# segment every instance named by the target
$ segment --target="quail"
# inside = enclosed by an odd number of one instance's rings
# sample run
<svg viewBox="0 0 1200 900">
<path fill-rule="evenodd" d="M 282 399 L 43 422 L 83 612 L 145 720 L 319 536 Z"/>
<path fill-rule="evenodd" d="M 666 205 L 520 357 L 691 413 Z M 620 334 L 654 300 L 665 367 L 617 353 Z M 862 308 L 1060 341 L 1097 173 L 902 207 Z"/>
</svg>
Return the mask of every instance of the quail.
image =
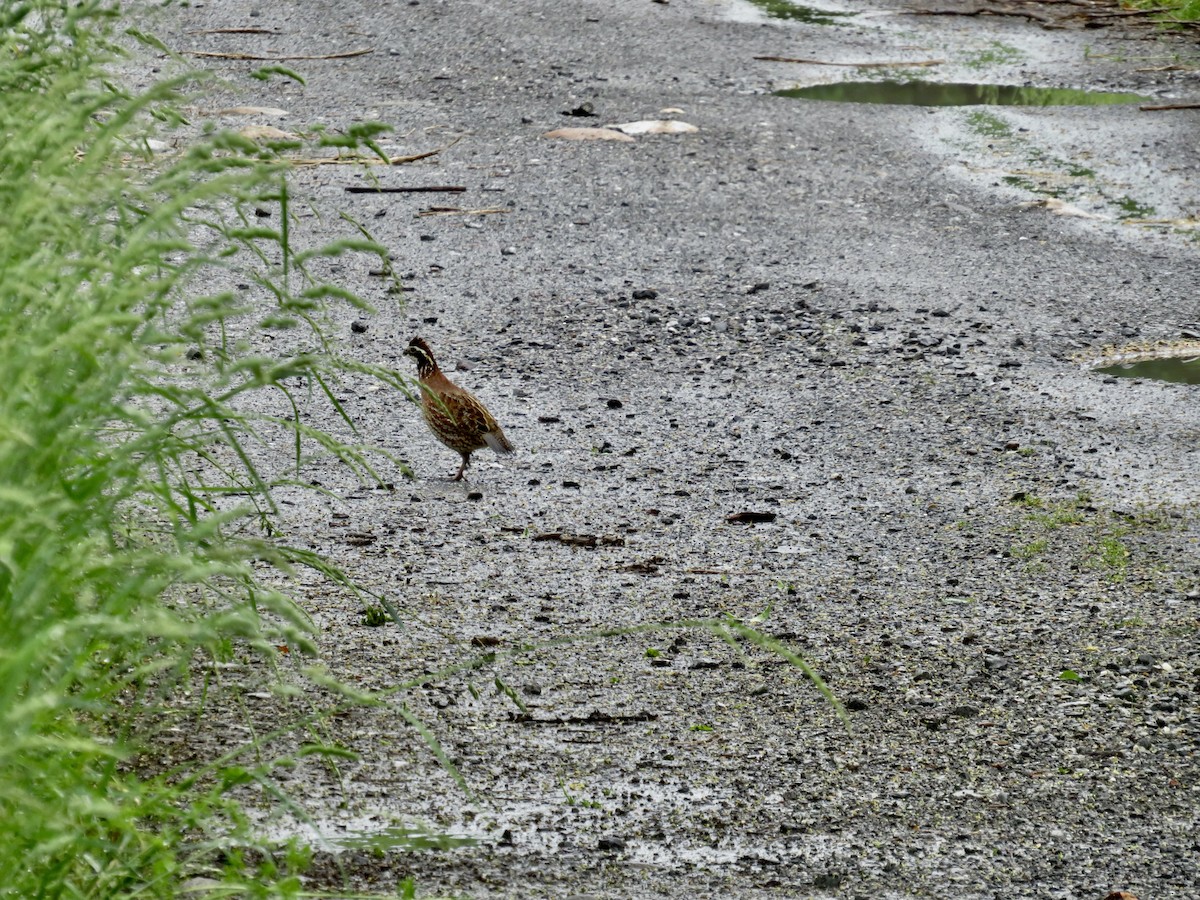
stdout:
<svg viewBox="0 0 1200 900">
<path fill-rule="evenodd" d="M 487 447 L 499 454 L 513 453 L 514 448 L 486 407 L 473 394 L 453 383 L 440 369 L 428 344 L 421 337 L 413 337 L 404 353 L 415 359 L 422 393 L 421 404 L 424 419 L 436 438 L 448 447 L 458 452 L 462 460 L 453 480 L 458 481 L 463 479 L 473 451 Z"/>
</svg>

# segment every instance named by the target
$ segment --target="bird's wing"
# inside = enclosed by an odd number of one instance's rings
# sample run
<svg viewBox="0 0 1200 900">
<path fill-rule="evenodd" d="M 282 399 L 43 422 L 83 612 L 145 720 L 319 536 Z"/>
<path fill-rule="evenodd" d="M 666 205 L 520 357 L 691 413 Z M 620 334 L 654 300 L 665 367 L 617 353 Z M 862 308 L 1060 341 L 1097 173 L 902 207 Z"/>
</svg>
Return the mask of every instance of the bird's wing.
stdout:
<svg viewBox="0 0 1200 900">
<path fill-rule="evenodd" d="M 456 426 L 466 433 L 477 435 L 481 438 L 496 427 L 495 421 L 479 401 L 472 395 L 464 391 L 459 391 L 443 393 L 440 398 Z"/>
</svg>

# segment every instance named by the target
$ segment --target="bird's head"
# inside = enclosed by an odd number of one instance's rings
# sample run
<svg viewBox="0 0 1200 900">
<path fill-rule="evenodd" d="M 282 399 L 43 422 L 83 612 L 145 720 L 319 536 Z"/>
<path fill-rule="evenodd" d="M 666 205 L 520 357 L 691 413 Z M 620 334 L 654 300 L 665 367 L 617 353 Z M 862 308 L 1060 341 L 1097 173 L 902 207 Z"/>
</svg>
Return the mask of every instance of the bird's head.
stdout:
<svg viewBox="0 0 1200 900">
<path fill-rule="evenodd" d="M 428 344 L 421 337 L 413 337 L 404 351 L 404 355 L 412 357 L 416 362 L 419 377 L 425 377 L 438 371 L 437 363 Z"/>
</svg>

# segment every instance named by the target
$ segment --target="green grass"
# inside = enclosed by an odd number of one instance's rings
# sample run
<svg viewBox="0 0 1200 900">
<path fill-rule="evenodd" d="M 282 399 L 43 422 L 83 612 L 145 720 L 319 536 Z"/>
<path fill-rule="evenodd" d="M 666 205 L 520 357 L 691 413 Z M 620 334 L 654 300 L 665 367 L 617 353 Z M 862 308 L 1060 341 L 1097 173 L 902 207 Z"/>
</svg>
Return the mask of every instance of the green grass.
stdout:
<svg viewBox="0 0 1200 900">
<path fill-rule="evenodd" d="M 114 52 L 103 30 L 118 22 L 98 4 L 34 1 L 0 8 L 0 352 L 0 722 L 5 734 L 0 746 L 0 883 L 9 897 L 174 897 L 187 878 L 210 878 L 210 896 L 294 895 L 308 853 L 299 847 L 268 848 L 256 836 L 232 795 L 240 784 L 269 785 L 271 762 L 238 753 L 168 769 L 151 752 L 157 723 L 176 722 L 187 705 L 179 690 L 226 660 L 257 656 L 268 666 L 284 646 L 294 658 L 314 651 L 307 615 L 275 585 L 299 564 L 340 576 L 319 559 L 270 540 L 273 485 L 296 482 L 302 453 L 334 454 L 366 480 L 374 475 L 363 453 L 301 423 L 299 411 L 333 400 L 332 383 L 353 364 L 338 358 L 326 338 L 327 304 L 357 301 L 310 276 L 316 260 L 352 250 L 386 256 L 366 238 L 299 254 L 290 246 L 287 184 L 273 153 L 234 136 L 216 133 L 170 156 L 154 157 L 143 142 L 151 129 L 181 122 L 174 109 L 183 81 L 131 97 L 105 73 Z M 277 441 L 294 448 L 294 470 L 265 472 L 254 462 L 262 445 Z M 277 334 L 271 354 L 254 350 L 251 335 Z M 373 373 L 399 388 L 391 373 Z"/>
<path fill-rule="evenodd" d="M 1063 526 L 1081 524 L 1084 520 L 1084 516 L 1075 503 L 1068 501 L 1045 507 L 1045 512 L 1031 513 L 1029 517 L 1030 521 L 1048 530 L 1052 530 Z"/>
<path fill-rule="evenodd" d="M 1013 65 L 1020 62 L 1025 58 L 1025 54 L 1016 48 L 998 41 L 991 41 L 986 48 L 969 53 L 964 56 L 963 63 L 967 68 L 978 69 L 1000 65 Z"/>
<path fill-rule="evenodd" d="M 1130 551 L 1121 538 L 1128 532 L 1124 529 L 1114 529 L 1111 533 L 1100 538 L 1096 545 L 1095 550 L 1097 562 L 1108 574 L 1109 580 L 1118 581 L 1125 579 L 1128 567 Z"/>
<path fill-rule="evenodd" d="M 1044 539 L 1038 539 L 1024 544 L 1014 545 L 1010 551 L 1012 557 L 1019 559 L 1031 559 L 1045 553 L 1048 548 L 1048 541 Z"/>
<path fill-rule="evenodd" d="M 1127 5 L 1138 8 L 1147 8 L 1161 11 L 1161 17 L 1166 20 L 1193 21 L 1200 20 L 1200 0 L 1134 0 Z"/>
<path fill-rule="evenodd" d="M 1120 210 L 1119 217 L 1123 219 L 1136 218 L 1148 218 L 1153 216 L 1157 213 L 1154 207 L 1140 202 L 1127 196 L 1123 196 L 1115 201 L 1116 204 Z"/>
</svg>

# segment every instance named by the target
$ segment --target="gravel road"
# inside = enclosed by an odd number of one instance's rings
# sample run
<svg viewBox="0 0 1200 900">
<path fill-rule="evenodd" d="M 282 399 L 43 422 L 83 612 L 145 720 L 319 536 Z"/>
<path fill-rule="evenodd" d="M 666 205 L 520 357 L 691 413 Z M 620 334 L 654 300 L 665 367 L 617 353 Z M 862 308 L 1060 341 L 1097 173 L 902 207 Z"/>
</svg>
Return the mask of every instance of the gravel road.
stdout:
<svg viewBox="0 0 1200 900">
<path fill-rule="evenodd" d="M 379 690 L 495 653 L 497 658 L 336 718 L 322 734 L 360 755 L 334 771 L 315 761 L 289 770 L 282 781 L 313 818 L 269 827 L 322 837 L 313 886 L 389 889 L 411 875 L 422 896 L 628 898 L 789 897 L 1096 898 L 1121 889 L 1143 899 L 1200 897 L 1200 519 L 1200 387 L 1099 376 L 1087 367 L 1105 347 L 1172 341 L 1199 332 L 1196 110 L 1140 111 L 1137 105 L 1044 108 L 879 106 L 782 99 L 774 89 L 884 75 L 875 69 L 755 60 L 768 55 L 836 63 L 907 62 L 906 77 L 1135 91 L 1161 104 L 1196 99 L 1197 46 L 1141 30 L 1048 28 L 1020 16 L 917 16 L 899 7 L 845 1 L 833 26 L 772 19 L 741 0 L 394 0 L 310 2 L 220 0 L 161 11 L 147 25 L 176 50 L 316 57 L 369 49 L 365 55 L 287 61 L 307 82 L 250 79 L 262 61 L 198 60 L 227 79 L 194 110 L 196 121 L 334 131 L 370 119 L 394 125 L 388 152 L 434 156 L 373 174 L 384 187 L 463 187 L 462 192 L 348 193 L 373 177 L 346 165 L 296 170 L 297 241 L 356 234 L 345 212 L 391 249 L 408 290 L 400 307 L 365 261 L 343 260 L 334 276 L 379 306 L 364 332 L 338 322 L 347 354 L 409 370 L 401 350 L 414 333 L 428 339 L 450 375 L 486 401 L 519 451 L 511 458 L 477 454 L 467 484 L 447 481 L 459 460 L 428 434 L 415 407 L 350 379 L 340 395 L 370 440 L 411 461 L 413 480 L 394 470 L 395 491 L 364 488 L 319 461 L 307 473 L 333 492 L 329 500 L 287 496 L 286 537 L 324 553 L 412 614 L 407 628 L 365 626 L 360 601 L 314 580 L 302 587 L 327 667 L 353 685 Z M 849 727 L 795 667 L 769 651 L 682 625 L 598 638 L 596 632 L 725 617 L 750 622 L 804 654 L 848 710 Z M 550 130 L 662 118 L 691 123 L 698 131 L 589 142 L 544 138 Z M 400 703 L 425 723 L 470 784 L 461 790 L 399 713 Z M 256 689 L 248 699 L 255 727 L 266 728 L 298 710 Z M 191 743 L 228 742 L 245 729 L 233 715 Z M 475 842 L 412 837 L 421 828 Z M 236 104 L 277 112 L 218 114 Z"/>
</svg>

